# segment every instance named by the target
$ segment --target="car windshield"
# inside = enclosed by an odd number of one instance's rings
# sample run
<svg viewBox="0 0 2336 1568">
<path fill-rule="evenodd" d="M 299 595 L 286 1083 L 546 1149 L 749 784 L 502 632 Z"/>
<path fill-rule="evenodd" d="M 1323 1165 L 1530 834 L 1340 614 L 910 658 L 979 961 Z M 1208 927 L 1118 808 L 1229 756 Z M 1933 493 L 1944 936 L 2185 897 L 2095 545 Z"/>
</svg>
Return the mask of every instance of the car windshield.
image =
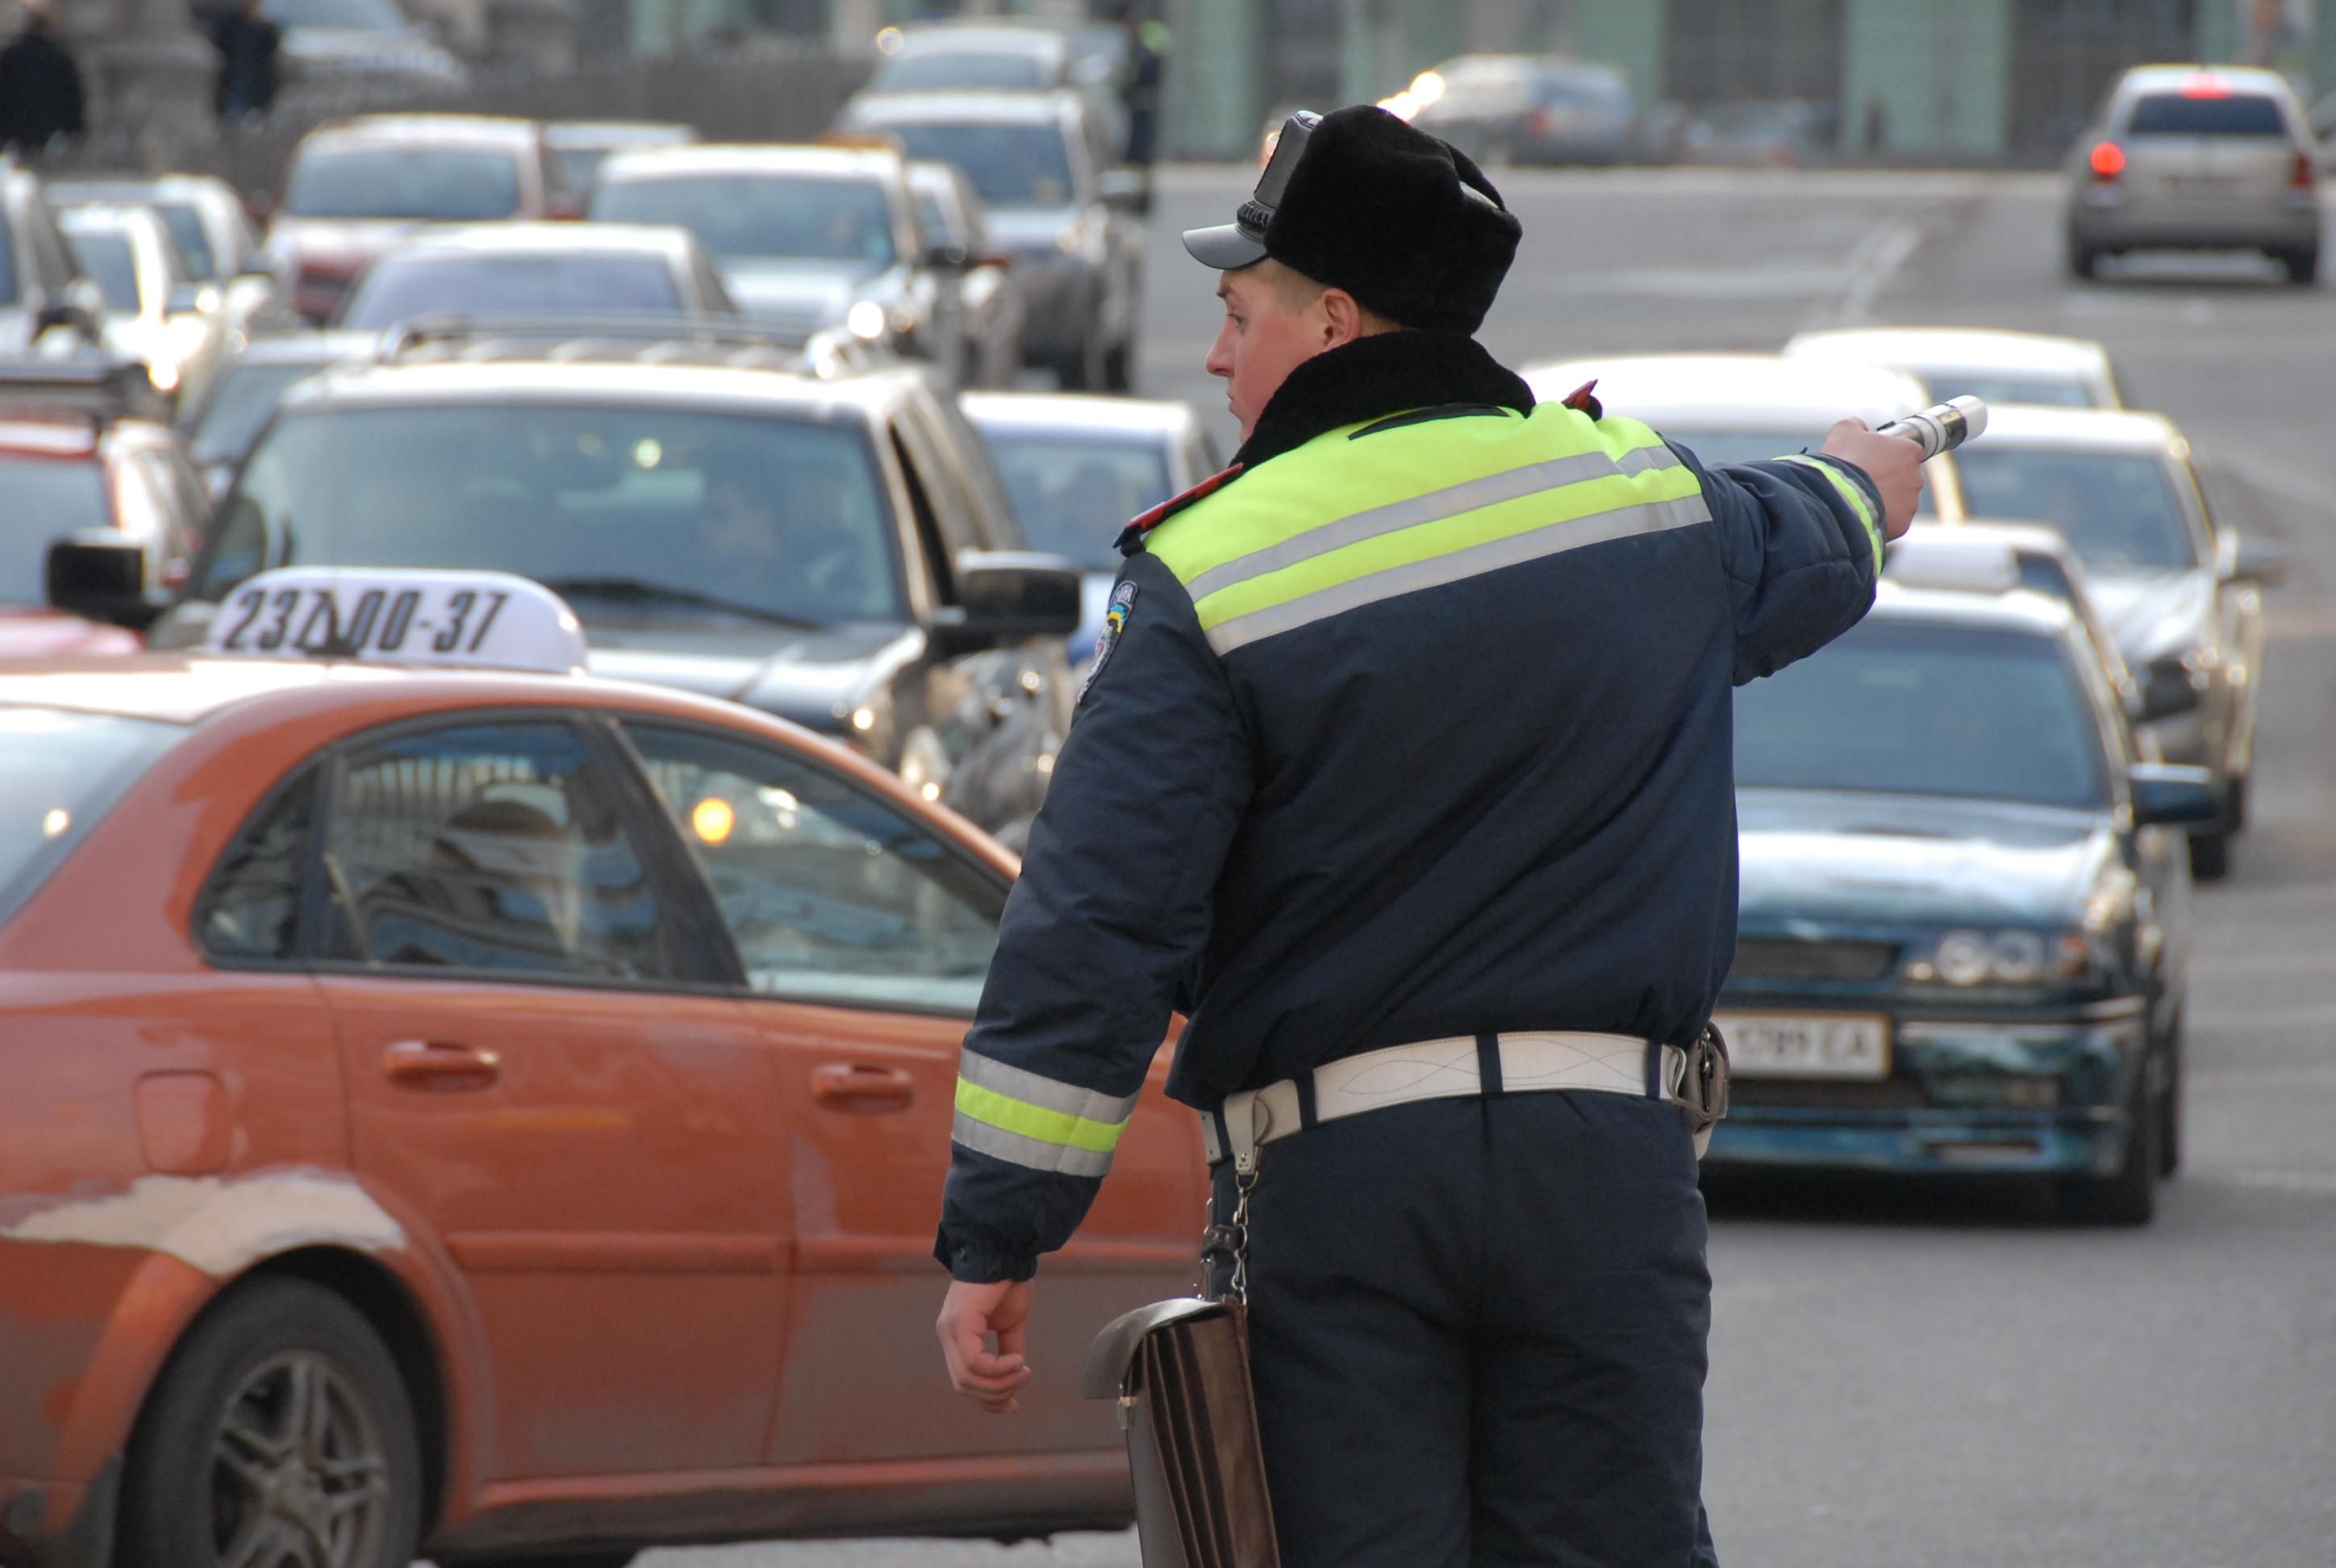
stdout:
<svg viewBox="0 0 2336 1568">
<path fill-rule="evenodd" d="M 649 316 L 679 313 L 683 307 L 671 268 L 659 258 L 642 256 L 509 257 L 394 255 L 370 269 L 344 305 L 338 324 L 352 328 L 380 329 L 414 317 L 443 313 L 486 317 Z"/>
<path fill-rule="evenodd" d="M 1769 461 L 1789 454 L 1818 450 L 1825 438 L 1825 431 L 1695 431 L 1659 424 L 1659 432 L 1668 440 L 1689 449 L 1708 468 L 1727 464 Z M 1920 494 L 1916 515 L 1926 517 L 1935 516 L 1935 487 L 1926 484 Z"/>
<path fill-rule="evenodd" d="M 183 732 L 174 726 L 111 715 L 77 713 L 16 706 L 0 706 L 0 925 L 6 924 L 126 791 Z"/>
<path fill-rule="evenodd" d="M 983 431 L 1031 548 L 1061 555 L 1094 570 L 1113 570 L 1121 563 L 1114 541 L 1129 520 L 1171 496 L 1172 485 L 1163 436 L 1107 432 L 1072 432 L 1001 428 Z"/>
<path fill-rule="evenodd" d="M 512 217 L 520 208 L 519 163 L 513 152 L 503 150 L 388 145 L 309 152 L 299 158 L 291 177 L 284 210 L 300 218 L 405 218 L 443 220 L 483 220 Z"/>
<path fill-rule="evenodd" d="M 169 229 L 180 254 L 185 275 L 193 281 L 215 281 L 221 275 L 202 224 L 201 214 L 193 204 L 182 202 L 156 203 L 149 204 Z"/>
<path fill-rule="evenodd" d="M 904 619 L 885 490 L 863 430 L 855 424 L 672 409 L 505 402 L 307 412 L 274 424 L 242 471 L 190 597 L 216 601 L 265 564 L 336 564 L 493 570 L 535 578 L 568 594 L 585 622 L 735 618 L 815 623 Z"/>
<path fill-rule="evenodd" d="M 2150 453 L 2102 453 L 1993 446 L 1981 440 L 1958 453 L 1957 463 L 1967 505 L 1973 515 L 2032 519 L 2051 522 L 2066 537 L 2088 571 L 2108 574 L 2185 570 L 2198 565 L 2196 550 L 2173 479 L 2161 457 Z"/>
<path fill-rule="evenodd" d="M 2087 386 L 2080 380 L 1975 371 L 1920 369 L 1916 373 L 1940 402 L 1965 395 L 1975 396 L 1990 405 L 2005 404 L 2088 408 L 2095 404 Z"/>
<path fill-rule="evenodd" d="M 595 219 L 683 226 L 692 231 L 707 252 L 722 261 L 785 258 L 861 261 L 880 268 L 894 261 L 892 217 L 883 189 L 871 180 L 759 173 L 681 175 L 605 182 L 595 189 L 589 215 Z"/>
<path fill-rule="evenodd" d="M 229 363 L 213 381 L 194 424 L 190 444 L 192 459 L 202 464 L 239 461 L 258 438 L 287 387 L 323 368 L 313 362 L 247 362 Z"/>
<path fill-rule="evenodd" d="M 1868 619 L 1812 657 L 1737 688 L 1735 697 L 1736 773 L 1737 786 L 1854 790 L 2015 801 L 2043 805 L 2088 807 L 2107 803 L 2106 775 L 2094 715 L 2077 675 L 2054 638 L 2040 634 Z"/>
<path fill-rule="evenodd" d="M 84 273 L 96 283 L 102 293 L 106 310 L 135 314 L 140 308 L 137 271 L 134 253 L 128 238 L 116 232 L 69 232 L 68 239 L 73 252 Z"/>
<path fill-rule="evenodd" d="M 892 56 L 873 75 L 867 89 L 872 93 L 968 89 L 1017 91 L 1041 90 L 1054 85 L 1055 74 L 1047 60 L 1036 53 L 993 51 L 913 51 Z"/>
<path fill-rule="evenodd" d="M 1060 207 L 1075 199 L 1067 145 L 1063 131 L 1052 123 L 916 122 L 888 125 L 884 131 L 901 139 L 908 157 L 952 162 L 963 172 L 987 205 L 999 208 Z"/>
<path fill-rule="evenodd" d="M 287 28 L 317 28 L 405 33 L 413 31 L 413 25 L 391 0 L 265 0 L 263 15 Z"/>
<path fill-rule="evenodd" d="M 0 453 L 0 492 L 7 503 L 0 508 L 0 604 L 34 605 L 45 602 L 44 565 L 48 544 L 83 531 L 106 528 L 111 522 L 102 469 L 88 458 L 71 460 L 44 455 Z"/>
<path fill-rule="evenodd" d="M 2286 137 L 2288 133 L 2276 100 L 2261 94 L 2232 94 L 2226 93 L 2163 93 L 2145 95 L 2136 101 L 2127 128 L 2127 135 Z"/>
</svg>

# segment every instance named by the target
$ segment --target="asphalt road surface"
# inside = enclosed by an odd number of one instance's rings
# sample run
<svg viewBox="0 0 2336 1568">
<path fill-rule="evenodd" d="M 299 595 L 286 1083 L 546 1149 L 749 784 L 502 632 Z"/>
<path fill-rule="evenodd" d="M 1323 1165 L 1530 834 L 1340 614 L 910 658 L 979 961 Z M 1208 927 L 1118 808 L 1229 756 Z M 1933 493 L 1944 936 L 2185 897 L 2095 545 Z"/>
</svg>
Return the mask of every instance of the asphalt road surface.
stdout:
<svg viewBox="0 0 2336 1568">
<path fill-rule="evenodd" d="M 1723 1560 L 1733 1568 L 1853 1568 L 2049 1563 L 2060 1568 L 2330 1568 L 2336 1559 L 2336 285 L 2297 290 L 2253 259 L 2153 258 L 2103 281 L 2073 282 L 2059 264 L 2057 180 L 2047 176 L 1639 171 L 1505 176 L 1526 242 L 1483 338 L 1506 362 L 1665 348 L 1772 348 L 1801 326 L 1864 322 L 1982 324 L 2096 336 L 2115 355 L 2129 402 L 2171 414 L 2198 444 L 2253 478 L 2296 570 L 2270 597 L 2270 638 L 2251 819 L 2227 882 L 2202 891 L 2189 1012 L 2185 1164 L 2146 1231 L 2068 1229 L 2015 1193 L 1844 1182 L 1715 1192 L 1710 1257 L 1717 1283 L 1707 1437 L 1707 1497 Z M 1198 369 L 1218 320 L 1212 277 L 1182 256 L 1177 229 L 1228 219 L 1249 182 L 1240 170 L 1178 170 L 1163 174 L 1148 265 L 1143 388 L 1222 414 L 1220 385 Z M 1135 1568 L 1133 1537 L 1087 1535 L 1015 1547 L 880 1542 L 652 1553 L 643 1568 Z"/>
</svg>

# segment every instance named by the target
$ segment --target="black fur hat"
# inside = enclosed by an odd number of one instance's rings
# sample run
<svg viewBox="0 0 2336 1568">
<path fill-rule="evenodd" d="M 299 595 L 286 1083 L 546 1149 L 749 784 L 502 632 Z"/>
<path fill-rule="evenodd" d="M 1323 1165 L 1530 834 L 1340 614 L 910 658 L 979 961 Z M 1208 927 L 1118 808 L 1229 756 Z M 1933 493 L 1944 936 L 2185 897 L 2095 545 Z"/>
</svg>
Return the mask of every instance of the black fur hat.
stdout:
<svg viewBox="0 0 2336 1568">
<path fill-rule="evenodd" d="M 1300 112 L 1286 122 L 1271 159 L 1234 224 L 1185 232 L 1186 249 L 1206 266 L 1231 270 L 1270 257 L 1319 283 L 1345 289 L 1363 306 L 1406 326 L 1473 334 L 1482 323 L 1514 258 L 1522 230 L 1489 180 L 1465 154 L 1378 107 L 1358 104 L 1321 116 Z"/>
</svg>

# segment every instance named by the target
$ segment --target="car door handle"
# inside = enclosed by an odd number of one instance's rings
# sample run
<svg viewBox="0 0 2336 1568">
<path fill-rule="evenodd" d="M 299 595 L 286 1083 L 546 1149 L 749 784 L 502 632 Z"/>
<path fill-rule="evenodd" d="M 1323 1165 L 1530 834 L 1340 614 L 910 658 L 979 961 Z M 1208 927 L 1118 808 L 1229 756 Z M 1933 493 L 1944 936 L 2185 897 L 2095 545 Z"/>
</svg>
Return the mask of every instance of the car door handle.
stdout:
<svg viewBox="0 0 2336 1568">
<path fill-rule="evenodd" d="M 494 1052 L 452 1041 L 406 1040 L 389 1044 L 383 1055 L 382 1069 L 390 1081 L 402 1086 L 432 1091 L 448 1091 L 486 1088 L 498 1081 L 499 1056 Z"/>
<path fill-rule="evenodd" d="M 915 1096 L 914 1079 L 907 1071 L 862 1064 L 822 1066 L 811 1074 L 814 1100 L 823 1106 L 855 1114 L 878 1114 L 905 1110 L 912 1105 Z"/>
</svg>

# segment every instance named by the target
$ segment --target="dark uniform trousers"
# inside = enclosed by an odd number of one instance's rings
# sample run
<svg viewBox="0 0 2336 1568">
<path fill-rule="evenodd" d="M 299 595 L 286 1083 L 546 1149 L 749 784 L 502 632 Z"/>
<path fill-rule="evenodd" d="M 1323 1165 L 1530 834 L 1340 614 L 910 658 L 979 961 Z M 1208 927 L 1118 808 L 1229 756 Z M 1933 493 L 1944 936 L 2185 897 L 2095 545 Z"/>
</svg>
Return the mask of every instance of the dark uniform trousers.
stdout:
<svg viewBox="0 0 2336 1568">
<path fill-rule="evenodd" d="M 1691 1141 L 1677 1110 L 1664 1102 L 1602 1092 L 1559 1091 L 1413 1103 L 1323 1124 L 1263 1147 L 1249 1207 L 1248 1276 L 1254 1375 L 1268 1475 L 1285 1568 L 1684 1568 L 1718 1563 L 1699 1504 L 1701 1406 L 1709 1310 L 1705 1216 Z M 1214 1169 L 1216 1220 L 1231 1218 L 1232 1166 Z"/>
</svg>

